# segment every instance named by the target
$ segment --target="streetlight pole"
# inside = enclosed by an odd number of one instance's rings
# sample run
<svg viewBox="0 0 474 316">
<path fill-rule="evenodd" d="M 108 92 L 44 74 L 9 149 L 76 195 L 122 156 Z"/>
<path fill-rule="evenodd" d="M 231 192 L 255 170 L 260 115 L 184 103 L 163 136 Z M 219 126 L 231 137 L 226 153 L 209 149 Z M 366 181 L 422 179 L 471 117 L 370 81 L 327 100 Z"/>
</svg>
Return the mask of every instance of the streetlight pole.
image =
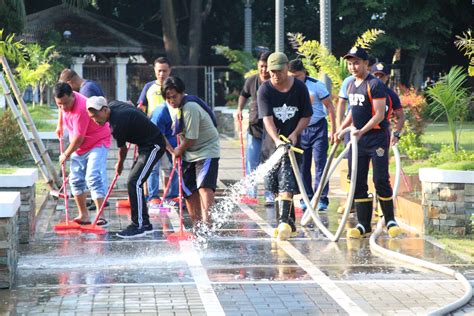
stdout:
<svg viewBox="0 0 474 316">
<path fill-rule="evenodd" d="M 244 14 L 244 51 L 249 52 L 251 53 L 252 49 L 252 6 L 253 0 L 244 0 L 244 7 L 245 5 Z"/>
<path fill-rule="evenodd" d="M 320 43 L 324 46 L 330 53 L 332 49 L 331 26 L 331 0 L 320 0 Z M 331 82 L 328 76 L 325 73 L 323 80 L 322 80 L 325 84 L 329 91 L 331 90 Z"/>
<path fill-rule="evenodd" d="M 284 52 L 284 0 L 276 0 L 275 5 L 276 10 L 275 11 L 275 51 L 278 52 Z"/>
</svg>

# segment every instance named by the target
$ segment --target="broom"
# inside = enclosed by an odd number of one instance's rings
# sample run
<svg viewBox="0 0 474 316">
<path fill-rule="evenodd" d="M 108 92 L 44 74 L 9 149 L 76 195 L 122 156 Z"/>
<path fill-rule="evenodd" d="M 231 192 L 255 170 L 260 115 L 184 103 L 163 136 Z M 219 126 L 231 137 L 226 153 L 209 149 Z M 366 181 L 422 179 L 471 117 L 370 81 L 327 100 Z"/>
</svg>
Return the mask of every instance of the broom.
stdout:
<svg viewBox="0 0 474 316">
<path fill-rule="evenodd" d="M 66 218 L 65 222 L 61 222 L 54 226 L 54 230 L 56 231 L 67 230 L 72 230 L 70 229 L 76 230 L 80 228 L 79 224 L 73 221 L 69 221 L 69 199 L 67 189 L 67 181 L 68 177 L 66 175 L 65 161 L 61 165 L 61 169 L 63 177 L 63 182 L 62 186 L 64 199 L 65 203 L 65 216 Z M 60 137 L 59 139 L 60 147 L 60 151 L 62 155 L 64 152 L 64 145 L 62 137 Z"/>
<path fill-rule="evenodd" d="M 98 234 L 105 234 L 106 232 L 107 231 L 103 228 L 99 226 L 97 226 L 97 222 L 104 210 L 105 206 L 106 203 L 117 180 L 119 175 L 118 173 L 115 173 L 115 175 L 105 197 L 99 210 L 95 218 L 93 223 L 89 225 L 82 225 L 80 228 L 81 232 L 84 232 Z"/>
</svg>

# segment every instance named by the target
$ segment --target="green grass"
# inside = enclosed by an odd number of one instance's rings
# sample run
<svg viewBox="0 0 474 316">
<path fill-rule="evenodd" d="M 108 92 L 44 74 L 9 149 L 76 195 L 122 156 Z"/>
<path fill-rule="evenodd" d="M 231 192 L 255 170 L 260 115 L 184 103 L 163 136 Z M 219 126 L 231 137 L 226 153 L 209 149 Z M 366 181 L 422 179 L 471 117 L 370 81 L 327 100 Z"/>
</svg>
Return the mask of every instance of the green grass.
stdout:
<svg viewBox="0 0 474 316">
<path fill-rule="evenodd" d="M 28 110 L 33 120 L 38 131 L 44 132 L 45 131 L 54 131 L 56 128 L 56 123 L 51 123 L 47 121 L 53 120 L 57 120 L 57 111 L 53 108 L 47 105 L 36 105 L 34 109 L 29 103 Z"/>
<path fill-rule="evenodd" d="M 0 174 L 12 174 L 16 172 L 16 168 L 0 168 Z"/>
<path fill-rule="evenodd" d="M 33 120 L 46 120 L 57 119 L 57 111 L 53 108 L 47 105 L 36 105 L 34 109 L 31 105 L 28 105 L 28 110 Z"/>
<path fill-rule="evenodd" d="M 442 144 L 450 145 L 452 142 L 452 137 L 448 127 L 447 123 L 428 123 L 423 134 L 421 139 L 423 144 L 430 146 L 434 150 L 439 150 Z M 474 122 L 464 122 L 462 130 L 460 140 L 460 145 L 464 150 L 474 151 Z"/>
<path fill-rule="evenodd" d="M 430 148 L 432 153 L 434 153 L 440 150 L 442 145 L 451 145 L 451 135 L 447 123 L 428 123 L 424 133 L 422 136 L 422 141 L 424 145 Z M 447 162 L 442 164 L 436 165 L 431 164 L 429 160 L 419 161 L 402 160 L 402 168 L 405 174 L 417 174 L 420 168 L 425 168 L 434 167 L 446 170 L 474 170 L 474 161 L 469 161 Z M 474 122 L 468 122 L 463 124 L 463 129 L 461 135 L 460 143 L 461 147 L 467 151 L 474 151 Z M 390 172 L 395 173 L 395 164 L 391 163 L 390 166 Z"/>
<path fill-rule="evenodd" d="M 431 235 L 436 238 L 437 241 L 444 245 L 447 250 L 455 254 L 458 253 L 471 262 L 474 262 L 474 235 L 459 236 L 449 235 L 450 234 L 436 232 Z"/>
</svg>

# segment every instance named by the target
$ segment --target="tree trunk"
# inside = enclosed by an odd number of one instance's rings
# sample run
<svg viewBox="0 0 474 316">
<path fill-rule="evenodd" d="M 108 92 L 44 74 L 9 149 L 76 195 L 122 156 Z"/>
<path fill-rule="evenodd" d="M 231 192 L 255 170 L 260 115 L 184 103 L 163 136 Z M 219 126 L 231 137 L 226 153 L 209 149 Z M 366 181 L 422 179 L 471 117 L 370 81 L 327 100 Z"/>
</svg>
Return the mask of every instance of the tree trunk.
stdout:
<svg viewBox="0 0 474 316">
<path fill-rule="evenodd" d="M 174 12 L 173 4 L 173 0 L 160 0 L 162 23 L 163 40 L 165 48 L 166 53 L 168 58 L 173 65 L 181 65 L 181 60 L 179 50 L 179 44 L 177 36 L 176 23 Z"/>
<path fill-rule="evenodd" d="M 426 42 L 423 42 L 419 50 L 415 52 L 411 69 L 410 76 L 409 84 L 414 87 L 417 91 L 421 88 L 423 81 L 423 74 L 425 63 L 428 53 L 427 45 Z"/>
<path fill-rule="evenodd" d="M 203 12 L 202 0 L 191 0 L 190 7 L 190 21 L 188 37 L 188 43 L 189 47 L 188 56 L 188 64 L 192 66 L 198 65 L 199 63 L 200 54 L 202 38 L 202 25 L 209 13 L 211 9 L 212 5 L 212 1 L 208 0 Z M 191 93 L 198 94 L 198 68 L 190 69 L 190 76 L 187 83 L 188 89 Z M 204 98 L 204 95 L 200 96 Z"/>
</svg>

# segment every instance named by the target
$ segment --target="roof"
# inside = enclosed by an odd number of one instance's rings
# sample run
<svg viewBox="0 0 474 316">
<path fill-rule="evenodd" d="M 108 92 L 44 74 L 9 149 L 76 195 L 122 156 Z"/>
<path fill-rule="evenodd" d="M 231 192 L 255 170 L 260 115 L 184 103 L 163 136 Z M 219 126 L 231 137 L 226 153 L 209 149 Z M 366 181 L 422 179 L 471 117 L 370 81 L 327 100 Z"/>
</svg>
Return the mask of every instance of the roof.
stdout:
<svg viewBox="0 0 474 316">
<path fill-rule="evenodd" d="M 25 29 L 21 37 L 28 43 L 40 43 L 46 41 L 46 36 L 50 30 L 55 30 L 62 34 L 67 30 L 71 32 L 71 36 L 67 42 L 68 48 L 72 53 L 81 53 L 85 54 L 98 53 L 129 54 L 164 54 L 163 38 L 155 35 L 135 28 L 110 18 L 105 17 L 82 9 L 72 8 L 66 4 L 62 4 L 28 15 L 27 17 Z"/>
</svg>

